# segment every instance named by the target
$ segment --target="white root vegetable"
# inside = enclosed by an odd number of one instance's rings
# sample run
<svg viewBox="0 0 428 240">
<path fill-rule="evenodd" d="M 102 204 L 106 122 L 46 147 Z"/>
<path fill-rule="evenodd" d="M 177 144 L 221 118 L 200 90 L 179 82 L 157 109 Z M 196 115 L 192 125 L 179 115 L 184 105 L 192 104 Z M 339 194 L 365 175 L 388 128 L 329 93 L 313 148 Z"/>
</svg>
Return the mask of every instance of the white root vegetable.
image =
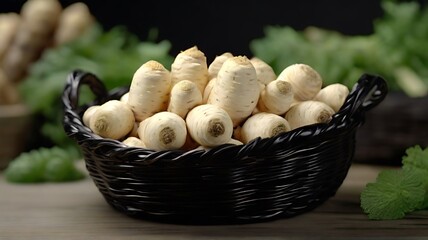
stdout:
<svg viewBox="0 0 428 240">
<path fill-rule="evenodd" d="M 233 56 L 230 52 L 226 52 L 216 57 L 215 58 L 208 67 L 209 80 L 216 78 L 219 71 L 224 62 L 229 58 L 233 57 Z"/>
<path fill-rule="evenodd" d="M 2 66 L 10 81 L 14 82 L 18 82 L 25 76 L 30 65 L 39 58 L 44 49 L 50 46 L 52 38 L 58 22 L 62 7 L 58 0 L 29 0 L 23 4 L 20 12 L 21 20 L 17 31 L 12 43 L 5 54 L 3 59 Z"/>
<path fill-rule="evenodd" d="M 226 144 L 241 145 L 242 145 L 244 144 L 240 141 L 232 138 L 229 142 L 225 143 Z M 201 145 L 197 147 L 196 150 L 209 150 L 213 148 L 214 147 L 203 146 Z"/>
<path fill-rule="evenodd" d="M 167 111 L 172 112 L 177 114 L 184 119 L 188 112 L 193 108 L 198 105 L 202 104 L 202 95 L 195 83 L 187 80 L 182 80 L 173 86 L 170 94 L 170 98 L 169 105 Z"/>
<path fill-rule="evenodd" d="M 289 123 L 292 129 L 295 129 L 307 125 L 318 123 L 328 123 L 331 119 L 332 115 L 335 113 L 333 109 L 325 103 L 317 101 L 310 100 L 304 101 L 293 105 L 285 115 L 285 118 Z"/>
<path fill-rule="evenodd" d="M 266 85 L 260 82 L 258 82 L 260 90 L 260 93 L 265 89 Z"/>
<path fill-rule="evenodd" d="M 81 2 L 77 2 L 70 5 L 63 10 L 60 16 L 59 22 L 54 36 L 54 45 L 56 46 L 73 41 L 80 36 L 90 28 L 94 23 L 94 18 L 91 13 L 88 7 L 85 3 Z"/>
<path fill-rule="evenodd" d="M 220 145 L 229 142 L 232 136 L 233 132 L 233 125 L 232 120 L 225 110 L 217 106 L 208 104 L 203 104 L 205 105 L 200 105 L 192 109 L 188 114 L 186 118 L 186 123 L 188 131 L 191 137 L 198 143 L 203 146 L 212 147 Z"/>
<path fill-rule="evenodd" d="M 138 135 L 138 131 L 139 123 L 141 122 L 134 122 L 133 128 L 132 129 L 128 135 L 128 137 L 139 137 Z"/>
<path fill-rule="evenodd" d="M 15 13 L 4 13 L 0 15 L 0 62 L 2 61 L 3 57 L 6 52 L 8 48 L 12 43 L 13 39 L 15 36 L 18 29 L 19 24 L 21 20 L 19 14 Z"/>
<path fill-rule="evenodd" d="M 46 33 L 50 33 L 56 29 L 61 13 L 63 10 L 61 4 L 58 0 L 27 0 L 23 5 L 21 9 L 20 15 L 22 15 L 23 23 L 33 27 L 30 28 L 36 30 Z"/>
<path fill-rule="evenodd" d="M 89 127 L 90 125 L 90 120 L 95 112 L 100 106 L 101 105 L 94 105 L 92 106 L 87 109 L 86 110 L 83 115 L 82 119 L 85 126 Z"/>
<path fill-rule="evenodd" d="M 247 143 L 254 139 L 258 137 L 267 138 L 275 136 L 281 133 L 286 132 L 291 130 L 291 126 L 286 119 L 278 115 L 272 113 L 260 112 L 248 118 L 243 125 L 241 131 L 241 140 L 245 143 Z"/>
<path fill-rule="evenodd" d="M 232 136 L 232 138 L 238 140 L 242 142 L 242 133 L 241 135 L 242 130 L 242 126 L 237 126 L 236 128 L 235 126 Z"/>
<path fill-rule="evenodd" d="M 230 116 L 235 127 L 242 122 L 249 116 L 250 116 L 257 104 L 260 94 L 260 87 L 257 78 L 256 71 L 248 58 L 244 56 L 236 56 L 225 61 L 217 76 L 217 79 L 209 96 L 207 103 L 215 105 L 225 110 Z"/>
<path fill-rule="evenodd" d="M 203 103 L 207 103 L 208 99 L 214 85 L 215 85 L 216 79 L 217 78 L 214 78 L 210 80 L 206 86 L 203 93 L 203 97 L 202 101 Z"/>
<path fill-rule="evenodd" d="M 250 60 L 254 67 L 255 68 L 258 80 L 260 82 L 265 85 L 266 85 L 273 81 L 277 79 L 277 77 L 272 67 L 262 60 L 256 57 L 254 57 L 250 59 Z"/>
<path fill-rule="evenodd" d="M 294 101 L 294 95 L 292 85 L 288 82 L 280 80 L 276 80 L 271 82 L 262 90 L 259 101 L 257 106 L 259 111 L 273 113 L 278 115 L 282 115 L 289 109 L 291 105 Z"/>
<path fill-rule="evenodd" d="M 132 129 L 135 121 L 133 112 L 128 105 L 118 100 L 111 100 L 99 106 L 94 112 L 90 118 L 89 125 L 90 129 L 95 133 L 105 138 L 109 138 L 118 140 L 126 136 Z"/>
<path fill-rule="evenodd" d="M 263 92 L 266 87 L 267 86 L 259 81 L 258 83 L 259 83 L 260 90 L 260 94 L 259 98 L 258 103 L 256 106 L 253 110 L 251 115 L 253 115 L 262 111 L 260 109 L 258 106 L 258 105 L 263 103 L 259 102 L 261 101 L 261 97 Z M 266 109 L 266 107 L 262 108 L 264 107 L 261 108 Z"/>
<path fill-rule="evenodd" d="M 255 107 L 251 115 L 254 115 L 260 112 L 261 112 L 259 108 L 257 107 Z"/>
<path fill-rule="evenodd" d="M 181 148 L 184 144 L 186 140 L 187 130 L 185 121 L 181 117 L 174 113 L 164 111 L 157 113 L 141 122 L 138 129 L 138 133 L 139 137 L 147 148 L 158 151 L 161 150 L 172 150 Z"/>
<path fill-rule="evenodd" d="M 124 94 L 120 97 L 120 101 L 125 102 L 123 103 L 128 103 L 129 96 L 129 92 L 128 92 Z"/>
<path fill-rule="evenodd" d="M 202 95 L 208 82 L 208 70 L 206 57 L 204 53 L 195 46 L 179 53 L 175 58 L 171 66 L 171 76 L 172 86 L 183 80 L 188 80 L 194 82 L 198 87 L 198 88 Z"/>
<path fill-rule="evenodd" d="M 294 64 L 285 68 L 279 75 L 277 79 L 282 80 L 289 82 L 292 86 L 294 94 L 295 101 L 304 101 L 313 99 L 317 93 L 321 90 L 323 82 L 321 77 L 319 73 L 314 69 L 308 65 L 304 64 Z"/>
<path fill-rule="evenodd" d="M 134 73 L 129 92 L 128 103 L 131 107 L 135 115 L 136 121 L 141 121 L 151 116 L 156 113 L 167 109 L 171 84 L 170 73 L 161 63 L 151 60 L 144 64 Z"/>
<path fill-rule="evenodd" d="M 228 142 L 227 143 L 227 144 L 242 145 L 243 145 L 243 142 L 239 141 L 240 140 L 234 139 L 233 138 Z"/>
<path fill-rule="evenodd" d="M 338 112 L 344 103 L 346 99 L 349 94 L 349 90 L 348 87 L 342 84 L 338 83 L 334 83 L 324 87 L 319 92 L 314 98 L 313 100 L 320 101 L 325 103 L 331 107 L 336 112 Z"/>
<path fill-rule="evenodd" d="M 144 148 L 146 147 L 142 141 L 142 140 L 136 137 L 132 137 L 132 136 L 127 138 L 123 141 L 121 141 L 125 144 L 132 147 L 139 147 Z"/>
</svg>

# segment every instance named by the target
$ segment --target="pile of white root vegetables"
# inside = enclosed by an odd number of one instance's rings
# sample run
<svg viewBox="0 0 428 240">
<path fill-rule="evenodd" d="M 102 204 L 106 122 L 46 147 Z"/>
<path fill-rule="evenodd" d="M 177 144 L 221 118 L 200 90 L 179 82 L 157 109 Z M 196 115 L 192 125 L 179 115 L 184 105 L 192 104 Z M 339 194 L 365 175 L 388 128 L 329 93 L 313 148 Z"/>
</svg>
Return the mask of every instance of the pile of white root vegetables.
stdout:
<svg viewBox="0 0 428 240">
<path fill-rule="evenodd" d="M 267 138 L 310 124 L 329 122 L 333 114 L 339 110 L 349 93 L 349 88 L 340 84 L 323 85 L 321 76 L 312 68 L 305 64 L 294 64 L 287 67 L 277 76 L 269 65 L 255 57 L 250 59 L 245 56 L 234 56 L 228 52 L 218 56 L 208 65 L 204 53 L 195 46 L 178 53 L 169 71 L 160 63 L 152 60 L 145 63 L 136 71 L 131 82 L 129 91 L 118 100 L 111 100 L 98 106 L 92 106 L 84 112 L 83 121 L 93 132 L 104 138 L 121 140 L 125 145 L 155 150 L 174 150 L 209 149 L 224 144 L 245 144 L 258 137 Z"/>
<path fill-rule="evenodd" d="M 58 46 L 71 41 L 78 37 L 91 27 L 95 20 L 85 3 L 81 2 L 77 2 L 63 8 L 58 0 L 28 0 L 22 6 L 19 14 L 14 12 L 4 13 L 0 13 L 0 105 L 14 104 L 20 102 L 20 97 L 16 86 L 25 78 L 31 65 L 40 58 L 44 51 L 49 48 Z"/>
</svg>

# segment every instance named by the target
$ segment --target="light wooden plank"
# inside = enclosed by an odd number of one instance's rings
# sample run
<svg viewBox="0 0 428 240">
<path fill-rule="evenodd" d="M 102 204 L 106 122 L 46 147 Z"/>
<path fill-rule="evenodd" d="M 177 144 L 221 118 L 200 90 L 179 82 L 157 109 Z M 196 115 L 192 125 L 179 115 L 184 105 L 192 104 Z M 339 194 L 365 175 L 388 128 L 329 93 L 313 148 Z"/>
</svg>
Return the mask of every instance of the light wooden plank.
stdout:
<svg viewBox="0 0 428 240">
<path fill-rule="evenodd" d="M 392 221 L 369 221 L 359 206 L 359 194 L 367 182 L 373 181 L 382 167 L 358 164 L 354 164 L 351 168 L 348 176 L 336 195 L 314 211 L 292 218 L 253 224 L 213 226 L 194 226 L 171 224 L 164 224 L 131 218 L 112 209 L 104 200 L 92 182 L 89 178 L 78 182 L 55 184 L 35 184 L 23 185 L 6 183 L 2 175 L 0 182 L 0 239 L 179 239 L 260 239 L 307 238 L 338 237 L 354 238 L 369 237 L 419 237 L 428 236 L 428 212 L 420 212 L 410 215 L 404 219 Z"/>
</svg>

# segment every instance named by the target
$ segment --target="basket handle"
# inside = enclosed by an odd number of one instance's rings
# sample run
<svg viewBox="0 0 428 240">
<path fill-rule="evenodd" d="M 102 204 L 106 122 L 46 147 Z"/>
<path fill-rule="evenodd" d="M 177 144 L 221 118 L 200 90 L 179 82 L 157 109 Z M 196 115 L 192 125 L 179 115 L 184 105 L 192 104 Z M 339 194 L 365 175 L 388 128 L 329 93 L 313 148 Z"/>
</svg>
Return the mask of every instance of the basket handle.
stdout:
<svg viewBox="0 0 428 240">
<path fill-rule="evenodd" d="M 80 86 L 84 85 L 84 84 L 88 85 L 91 90 L 95 95 L 96 99 L 94 101 L 99 103 L 104 101 L 108 96 L 108 92 L 104 84 L 93 74 L 79 70 L 75 70 L 68 75 L 66 84 L 64 89 L 63 96 L 63 100 L 62 98 L 64 104 L 67 109 L 75 111 L 79 106 L 79 100 Z"/>
<path fill-rule="evenodd" d="M 355 122 L 359 124 L 364 121 L 364 113 L 379 104 L 386 96 L 388 92 L 388 88 L 386 82 L 382 77 L 365 73 L 361 76 L 356 84 L 355 84 L 342 107 L 337 114 L 334 115 L 331 124 L 339 127 L 341 123 L 345 123 L 347 121 L 351 121 Z"/>
</svg>

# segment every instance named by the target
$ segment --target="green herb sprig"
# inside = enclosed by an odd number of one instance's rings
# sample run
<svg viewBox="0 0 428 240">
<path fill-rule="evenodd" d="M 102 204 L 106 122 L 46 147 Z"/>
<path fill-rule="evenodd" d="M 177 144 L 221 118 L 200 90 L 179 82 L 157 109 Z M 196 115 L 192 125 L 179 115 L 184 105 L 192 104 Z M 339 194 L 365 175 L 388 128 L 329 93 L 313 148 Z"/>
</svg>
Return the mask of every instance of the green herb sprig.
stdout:
<svg viewBox="0 0 428 240">
<path fill-rule="evenodd" d="M 360 196 L 361 203 L 361 207 L 366 214 L 368 214 L 369 219 L 376 220 L 388 220 L 404 218 L 408 214 L 418 210 L 428 209 L 428 148 L 423 149 L 418 145 L 406 150 L 406 154 L 403 158 L 401 168 L 392 170 L 385 170 L 380 172 L 375 182 L 367 184 Z"/>
</svg>

